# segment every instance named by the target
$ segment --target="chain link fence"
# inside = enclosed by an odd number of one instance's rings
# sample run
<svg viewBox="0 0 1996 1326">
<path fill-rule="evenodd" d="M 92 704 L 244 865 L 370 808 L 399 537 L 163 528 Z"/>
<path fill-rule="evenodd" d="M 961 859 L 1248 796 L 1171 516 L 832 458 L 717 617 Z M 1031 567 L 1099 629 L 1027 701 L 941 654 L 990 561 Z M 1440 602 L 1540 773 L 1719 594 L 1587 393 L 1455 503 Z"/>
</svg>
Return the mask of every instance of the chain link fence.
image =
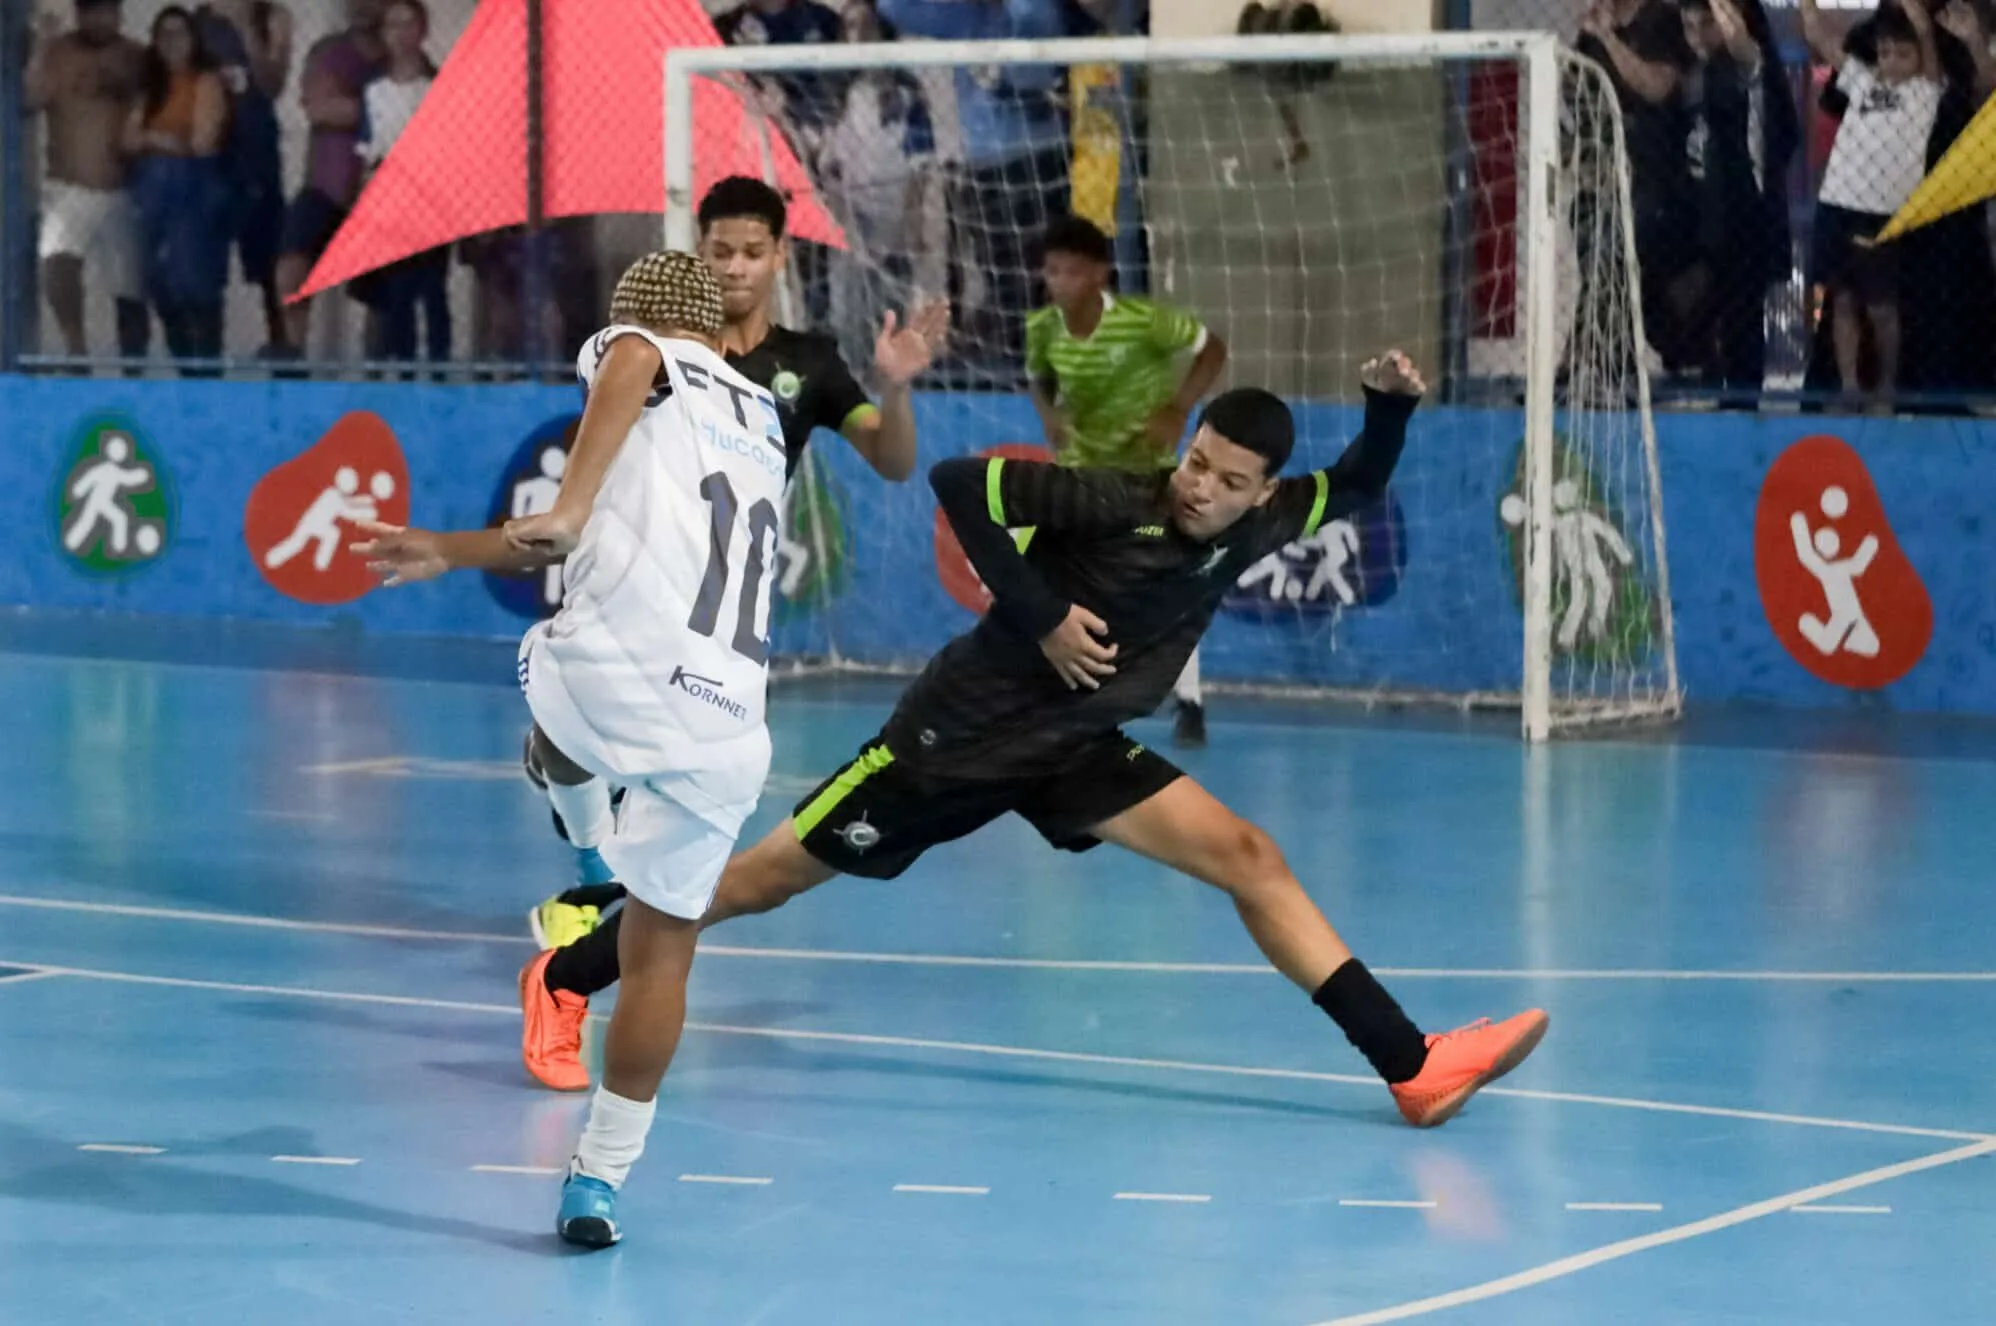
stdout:
<svg viewBox="0 0 1996 1326">
<path fill-rule="evenodd" d="M 636 177 L 658 178 L 656 102 L 635 101 L 595 136 L 635 144 L 613 168 L 637 173 L 607 193 L 576 188 L 573 144 L 573 93 L 547 81 L 550 58 L 586 83 L 590 53 L 548 45 L 575 0 L 209 0 L 193 10 L 155 0 L 31 0 L 0 16 L 0 74 L 10 109 L 0 130 L 0 365 L 39 372 L 518 375 L 534 364 L 555 373 L 597 317 L 614 274 L 661 233 Z M 1792 0 L 1450 0 L 1437 17 L 1455 29 L 1551 29 L 1610 71 L 1627 128 L 1642 277 L 1642 317 L 1660 400 L 1741 405 L 1777 398 L 1878 408 L 1955 408 L 1996 399 L 1996 260 L 1989 205 L 1979 202 L 1882 240 L 1878 232 L 1936 166 L 1966 192 L 1996 177 L 1996 119 L 1982 112 L 1996 86 L 1996 0 L 1899 0 L 1884 9 L 1799 6 Z M 631 45 L 717 38 L 751 43 L 893 37 L 873 0 L 823 6 L 794 0 L 632 2 Z M 973 192 L 950 97 L 924 98 L 925 123 L 906 141 L 916 175 L 936 182 L 915 259 L 971 229 L 951 209 Z M 1069 137 L 1049 188 L 1080 206 L 1099 193 L 1119 224 L 1119 267 L 1142 281 L 1148 223 L 1067 163 L 1088 159 L 1090 90 L 1059 86 L 1044 93 Z M 956 0 L 918 7 L 969 34 L 976 10 L 1000 12 L 1025 35 L 1073 34 L 1139 21 L 1143 6 L 1106 0 Z M 822 256 L 800 245 L 791 317 L 821 319 L 833 294 Z M 1338 15 L 1289 2 L 1242 7 L 1241 30 L 1312 30 Z M 790 135 L 811 168 L 850 108 L 848 97 Z M 285 302 L 321 261 L 368 270 L 303 302 Z M 1491 95 L 1464 88 L 1451 131 L 1472 138 Z M 976 326 L 979 263 L 947 263 L 972 275 L 960 313 Z M 1502 271 L 1445 274 L 1482 290 L 1503 286 Z M 1153 144 L 1135 141 L 1124 169 L 1146 170 Z M 1140 103 L 1130 124 L 1169 123 Z M 356 206 L 369 224 L 338 232 Z M 434 98 L 452 112 L 416 118 Z"/>
</svg>

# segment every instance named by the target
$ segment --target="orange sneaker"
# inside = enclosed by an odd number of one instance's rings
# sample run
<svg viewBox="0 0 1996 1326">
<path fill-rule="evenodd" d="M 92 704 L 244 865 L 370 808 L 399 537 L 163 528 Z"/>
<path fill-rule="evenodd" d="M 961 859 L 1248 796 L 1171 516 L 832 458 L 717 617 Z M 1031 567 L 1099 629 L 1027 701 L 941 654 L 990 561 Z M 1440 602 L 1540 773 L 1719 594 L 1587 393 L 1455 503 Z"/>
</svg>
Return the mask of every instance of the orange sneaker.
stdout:
<svg viewBox="0 0 1996 1326">
<path fill-rule="evenodd" d="M 1496 1024 L 1485 1018 L 1456 1030 L 1426 1038 L 1429 1053 L 1422 1071 L 1413 1079 L 1390 1086 L 1403 1117 L 1415 1127 L 1434 1127 L 1452 1118 L 1475 1092 L 1506 1074 L 1523 1062 L 1539 1044 L 1550 1025 L 1547 1013 L 1534 1008 Z"/>
<path fill-rule="evenodd" d="M 522 1048 L 523 1062 L 528 1072 L 546 1087 L 562 1091 L 587 1091 L 591 1076 L 580 1060 L 582 1031 L 588 1008 L 588 998 L 568 991 L 550 992 L 545 985 L 545 969 L 557 950 L 549 949 L 530 960 L 520 973 L 519 986 L 523 1017 Z"/>
</svg>

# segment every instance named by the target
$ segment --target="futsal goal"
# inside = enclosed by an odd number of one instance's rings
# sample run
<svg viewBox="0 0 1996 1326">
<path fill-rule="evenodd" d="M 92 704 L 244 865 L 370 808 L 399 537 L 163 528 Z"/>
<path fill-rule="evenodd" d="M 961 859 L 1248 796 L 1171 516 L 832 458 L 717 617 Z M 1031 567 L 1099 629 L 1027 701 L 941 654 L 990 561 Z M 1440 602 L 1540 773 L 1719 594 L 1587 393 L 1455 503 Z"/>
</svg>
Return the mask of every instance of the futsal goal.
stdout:
<svg viewBox="0 0 1996 1326">
<path fill-rule="evenodd" d="M 1516 707 L 1532 740 L 1564 728 L 1673 716 L 1681 702 L 1621 121 L 1606 76 L 1541 33 L 877 44 L 679 49 L 667 55 L 664 100 L 668 244 L 692 247 L 698 197 L 721 174 L 760 173 L 790 197 L 793 235 L 787 322 L 829 330 L 864 381 L 882 315 L 939 295 L 954 301 L 952 341 L 914 396 L 923 464 L 965 453 L 1039 454 L 1042 427 L 1025 389 L 1022 316 L 1037 303 L 1038 236 L 1052 216 L 1072 209 L 1114 235 L 1117 288 L 1191 311 L 1230 347 L 1226 384 L 1267 386 L 1291 401 L 1299 424 L 1294 472 L 1332 462 L 1361 419 L 1358 364 L 1390 346 L 1412 354 L 1431 385 L 1386 498 L 1253 566 L 1232 589 L 1203 649 L 1212 682 L 1389 703 Z M 792 486 L 781 551 L 776 647 L 792 663 L 843 669 L 910 671 L 982 609 L 983 592 L 922 483 L 881 484 L 844 447 L 820 441 Z"/>
</svg>

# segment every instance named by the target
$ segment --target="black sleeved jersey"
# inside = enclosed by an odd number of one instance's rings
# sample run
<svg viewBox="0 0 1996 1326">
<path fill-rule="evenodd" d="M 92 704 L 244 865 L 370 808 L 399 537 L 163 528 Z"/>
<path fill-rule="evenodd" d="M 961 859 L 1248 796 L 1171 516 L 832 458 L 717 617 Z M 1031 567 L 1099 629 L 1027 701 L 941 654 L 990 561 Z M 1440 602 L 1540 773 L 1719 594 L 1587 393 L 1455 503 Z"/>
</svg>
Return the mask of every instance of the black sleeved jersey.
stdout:
<svg viewBox="0 0 1996 1326">
<path fill-rule="evenodd" d="M 1364 429 L 1332 467 L 1280 481 L 1270 499 L 1209 543 L 1188 538 L 1172 524 L 1168 472 L 1152 475 L 1069 469 L 1042 463 L 970 458 L 942 462 L 931 473 L 932 486 L 972 564 L 994 596 L 993 607 L 976 627 L 945 646 L 904 694 L 883 735 L 898 759 L 956 777 L 1017 777 L 1058 768 L 1072 749 L 1160 706 L 1233 582 L 1259 558 L 1380 497 L 1401 453 L 1415 398 L 1368 392 Z M 1116 670 L 1096 691 L 1068 690 L 1041 653 L 1037 642 L 1063 620 L 1071 604 L 1087 608 L 1108 624 L 1107 640 L 1117 646 Z M 1007 530 L 1028 525 L 1036 531 L 1022 553 Z"/>
<path fill-rule="evenodd" d="M 765 338 L 745 355 L 727 354 L 726 361 L 754 383 L 769 390 L 777 402 L 787 453 L 786 478 L 793 474 L 803 456 L 811 433 L 819 426 L 838 433 L 861 411 L 872 408 L 868 395 L 852 375 L 830 336 L 772 326 Z"/>
</svg>

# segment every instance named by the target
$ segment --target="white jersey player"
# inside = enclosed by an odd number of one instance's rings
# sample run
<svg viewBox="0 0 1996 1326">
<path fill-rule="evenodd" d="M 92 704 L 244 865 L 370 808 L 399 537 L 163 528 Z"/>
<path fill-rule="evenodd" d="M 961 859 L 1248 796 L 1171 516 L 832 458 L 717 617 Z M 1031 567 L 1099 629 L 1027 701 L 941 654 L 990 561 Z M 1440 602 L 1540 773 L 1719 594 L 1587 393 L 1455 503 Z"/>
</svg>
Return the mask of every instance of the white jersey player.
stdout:
<svg viewBox="0 0 1996 1326">
<path fill-rule="evenodd" d="M 617 1241 L 615 1195 L 644 1146 L 663 1069 L 683 1025 L 685 992 L 699 922 L 767 774 L 771 748 L 764 720 L 767 636 L 786 453 L 774 399 L 727 365 L 716 351 L 722 297 L 704 262 L 687 253 L 655 253 L 634 263 L 617 284 L 609 325 L 584 347 L 577 362 L 588 400 L 554 507 L 498 529 L 444 534 L 371 525 L 359 551 L 391 586 L 462 568 L 525 570 L 565 559 L 563 607 L 523 639 L 518 670 L 535 723 L 535 755 L 569 833 L 596 843 L 629 892 L 621 938 L 625 990 L 605 1041 L 605 1073 L 564 1187 L 557 1231 L 568 1241 L 597 1248 Z M 605 783 L 625 789 L 613 818 Z M 537 964 L 521 980 L 541 980 Z"/>
</svg>

